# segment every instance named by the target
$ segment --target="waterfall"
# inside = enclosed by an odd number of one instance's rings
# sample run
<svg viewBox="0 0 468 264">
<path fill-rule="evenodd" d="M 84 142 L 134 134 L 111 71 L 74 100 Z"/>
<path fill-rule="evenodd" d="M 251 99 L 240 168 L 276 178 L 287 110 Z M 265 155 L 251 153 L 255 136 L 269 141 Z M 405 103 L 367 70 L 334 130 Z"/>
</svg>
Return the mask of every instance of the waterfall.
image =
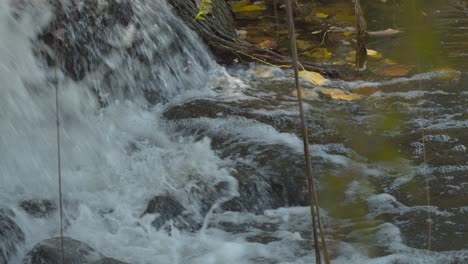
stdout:
<svg viewBox="0 0 468 264">
<path fill-rule="evenodd" d="M 49 200 L 56 203 L 58 196 L 55 126 L 54 83 L 57 70 L 59 91 L 62 141 L 63 188 L 65 212 L 65 234 L 88 243 L 106 253 L 138 263 L 144 263 L 153 257 L 164 253 L 170 264 L 174 256 L 167 252 L 167 244 L 179 240 L 150 229 L 150 221 L 140 217 L 150 199 L 157 195 L 172 195 L 196 217 L 203 219 L 201 197 L 190 197 L 191 187 L 199 185 L 212 186 L 221 183 L 228 183 L 230 190 L 223 200 L 236 194 L 236 182 L 230 175 L 227 164 L 212 151 L 208 139 L 200 140 L 179 136 L 161 120 L 161 113 L 167 103 L 209 93 L 214 80 L 228 76 L 214 62 L 211 55 L 193 32 L 176 17 L 167 3 L 161 0 L 103 1 L 20 1 L 0 0 L 0 117 L 0 205 L 14 211 L 17 223 L 25 232 L 26 242 L 18 254 L 19 259 L 37 242 L 58 235 L 58 213 L 46 219 L 34 218 L 22 211 L 19 205 L 28 200 Z M 59 43 L 57 50 L 50 42 L 56 37 Z M 54 68 L 53 59 L 59 59 L 60 67 Z"/>
<path fill-rule="evenodd" d="M 0 0 L 0 264 L 31 264 L 34 250 L 45 243 L 51 246 L 60 232 L 58 205 L 58 183 L 55 108 L 55 86 L 59 91 L 59 99 L 64 211 L 64 232 L 69 251 L 78 252 L 73 245 L 84 245 L 93 261 L 78 261 L 96 264 L 95 259 L 107 256 L 130 264 L 184 264 L 315 263 L 301 140 L 298 136 L 297 104 L 292 95 L 292 72 L 287 69 L 241 63 L 226 69 L 218 65 L 199 37 L 182 22 L 166 0 Z M 460 82 L 433 78 L 434 74 L 369 82 L 364 86 L 389 87 L 363 99 L 347 102 L 330 99 L 326 94 L 317 94 L 308 100 L 306 109 L 312 140 L 311 151 L 323 208 L 324 224 L 334 264 L 389 263 L 465 263 L 468 258 L 463 231 L 468 210 L 459 198 L 464 196 L 466 166 L 459 162 L 466 157 L 465 109 L 467 92 L 462 87 L 467 75 L 463 70 Z M 426 173 L 436 180 L 433 190 L 453 188 L 440 197 L 451 197 L 459 208 L 428 207 L 419 205 L 406 189 L 416 189 L 418 176 Z M 426 134 L 433 149 L 448 150 L 430 165 L 421 167 L 416 159 L 420 153 L 419 135 L 408 133 L 421 125 L 444 134 Z M 459 249 L 438 252 L 419 249 L 426 210 L 431 210 L 440 229 L 433 233 L 440 250 L 451 249 L 456 242 Z M 402 131 L 390 129 L 382 136 L 371 120 L 385 118 L 384 108 L 396 106 L 405 118 Z M 371 157 L 387 141 L 405 153 L 414 149 L 414 157 L 391 164 Z M 331 85 L 359 88 L 365 83 L 334 80 Z M 423 81 L 428 90 L 414 91 L 412 80 Z M 312 91 L 318 88 L 305 84 L 303 88 Z"/>
</svg>

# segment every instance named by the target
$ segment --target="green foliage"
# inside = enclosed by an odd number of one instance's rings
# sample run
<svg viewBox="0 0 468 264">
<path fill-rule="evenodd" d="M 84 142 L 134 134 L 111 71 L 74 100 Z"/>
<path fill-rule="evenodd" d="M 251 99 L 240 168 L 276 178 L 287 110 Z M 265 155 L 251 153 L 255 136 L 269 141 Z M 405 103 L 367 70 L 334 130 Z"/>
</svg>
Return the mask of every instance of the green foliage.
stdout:
<svg viewBox="0 0 468 264">
<path fill-rule="evenodd" d="M 212 5 L 212 0 L 201 0 L 201 2 L 199 5 L 199 11 L 194 20 L 205 20 L 206 15 L 210 14 L 212 10 L 213 6 Z"/>
</svg>

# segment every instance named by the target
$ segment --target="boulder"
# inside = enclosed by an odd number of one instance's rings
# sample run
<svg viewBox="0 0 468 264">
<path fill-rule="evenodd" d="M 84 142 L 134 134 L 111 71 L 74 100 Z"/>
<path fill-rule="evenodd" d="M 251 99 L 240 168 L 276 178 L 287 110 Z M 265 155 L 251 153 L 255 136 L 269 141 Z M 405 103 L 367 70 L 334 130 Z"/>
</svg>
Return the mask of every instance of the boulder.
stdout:
<svg viewBox="0 0 468 264">
<path fill-rule="evenodd" d="M 98 261 L 93 263 L 94 264 L 127 264 L 129 263 L 119 261 L 115 259 L 111 258 L 104 258 Z"/>
<path fill-rule="evenodd" d="M 170 196 L 166 195 L 161 195 L 155 197 L 149 201 L 147 208 L 142 215 L 151 214 L 157 214 L 156 218 L 151 224 L 157 229 L 165 228 L 169 232 L 171 229 L 171 225 L 181 230 L 195 231 L 201 228 L 201 224 L 195 220 L 194 216 L 188 212 L 186 210 L 176 199 Z"/>
<path fill-rule="evenodd" d="M 95 70 L 103 58 L 111 52 L 113 47 L 108 40 L 108 36 L 102 32 L 108 32 L 116 27 L 123 27 L 128 26 L 133 16 L 133 10 L 129 1 L 108 0 L 105 5 L 96 0 L 87 1 L 86 4 L 80 4 L 72 9 L 62 4 L 62 1 L 50 0 L 52 6 L 56 17 L 57 24 L 51 23 L 38 38 L 52 49 L 55 49 L 55 39 L 57 39 L 57 49 L 60 60 L 65 73 L 71 78 L 75 80 L 80 80 L 84 78 L 87 73 Z M 52 58 L 48 56 L 48 61 L 52 63 Z"/>
<path fill-rule="evenodd" d="M 40 199 L 33 199 L 31 200 L 26 200 L 19 203 L 20 207 L 30 215 L 37 218 L 41 218 L 48 217 L 52 214 L 57 210 L 57 207 L 53 201 Z"/>
<path fill-rule="evenodd" d="M 104 258 L 104 256 L 88 245 L 83 242 L 67 237 L 63 237 L 64 249 L 64 258 L 63 263 L 72 264 L 92 264 Z M 50 264 L 61 264 L 61 240 L 59 236 L 42 241 L 35 245 L 33 249 L 27 254 L 23 262 L 25 264 L 41 264 L 45 263 Z"/>
<path fill-rule="evenodd" d="M 15 255 L 17 252 L 17 246 L 22 243 L 24 243 L 25 237 L 24 233 L 18 225 L 13 221 L 14 215 L 12 211 L 4 209 L 0 209 L 0 264 L 7 264 L 11 256 Z"/>
<path fill-rule="evenodd" d="M 157 218 L 163 223 L 180 215 L 185 209 L 176 199 L 170 196 L 157 196 L 149 201 L 147 208 L 144 214 L 157 214 L 161 215 Z"/>
<path fill-rule="evenodd" d="M 176 121 L 180 120 L 204 117 L 210 118 L 227 117 L 242 117 L 269 125 L 281 132 L 299 132 L 300 128 L 300 121 L 297 116 L 281 115 L 274 115 L 262 114 L 261 111 L 254 111 L 255 109 L 268 107 L 270 106 L 261 100 L 247 102 L 243 105 L 236 105 L 236 103 L 232 103 L 218 102 L 210 100 L 197 99 L 181 105 L 176 105 L 166 110 L 163 115 L 167 119 Z M 314 120 L 308 120 L 310 124 Z"/>
<path fill-rule="evenodd" d="M 248 156 L 248 153 L 257 153 L 253 158 L 253 162 L 242 162 L 242 158 L 234 164 L 235 171 L 232 175 L 239 181 L 239 196 L 223 204 L 222 209 L 230 211 L 240 211 L 260 214 L 269 209 L 275 209 L 280 207 L 299 206 L 307 206 L 309 202 L 304 160 L 300 153 L 296 153 L 280 145 L 269 145 L 265 146 L 252 144 L 238 144 L 233 148 L 227 148 L 223 146 L 223 155 L 230 156 L 234 153 L 238 153 Z"/>
</svg>

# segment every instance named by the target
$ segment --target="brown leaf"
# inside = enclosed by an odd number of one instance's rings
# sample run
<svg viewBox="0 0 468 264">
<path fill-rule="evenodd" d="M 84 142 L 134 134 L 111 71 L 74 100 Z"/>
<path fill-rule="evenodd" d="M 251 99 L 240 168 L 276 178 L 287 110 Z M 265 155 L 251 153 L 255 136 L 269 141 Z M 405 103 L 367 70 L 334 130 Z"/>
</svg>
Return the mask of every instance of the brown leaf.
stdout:
<svg viewBox="0 0 468 264">
<path fill-rule="evenodd" d="M 403 65 L 394 65 L 384 69 L 382 72 L 382 74 L 386 76 L 397 77 L 405 76 L 409 74 L 411 70 L 411 68 L 407 66 Z"/>
</svg>

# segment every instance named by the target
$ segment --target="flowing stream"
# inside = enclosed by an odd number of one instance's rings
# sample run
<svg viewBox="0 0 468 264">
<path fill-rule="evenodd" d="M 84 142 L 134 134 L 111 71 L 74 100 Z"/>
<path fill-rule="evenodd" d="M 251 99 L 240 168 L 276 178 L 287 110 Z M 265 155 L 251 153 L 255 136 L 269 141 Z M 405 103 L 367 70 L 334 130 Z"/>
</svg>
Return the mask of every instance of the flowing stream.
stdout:
<svg viewBox="0 0 468 264">
<path fill-rule="evenodd" d="M 125 1 L 22 1 L 0 0 L 0 229 L 6 211 L 24 234 L 24 241 L 16 243 L 13 237 L 0 236 L 0 263 L 22 263 L 24 257 L 38 242 L 59 235 L 57 156 L 55 110 L 55 84 L 59 87 L 65 235 L 86 243 L 105 255 L 119 260 L 137 264 L 164 263 L 314 263 L 314 255 L 303 167 L 301 140 L 298 133 L 297 107 L 292 92 L 292 71 L 248 65 L 226 69 L 218 65 L 198 37 L 176 16 L 165 0 L 133 0 L 125 7 Z M 468 263 L 468 135 L 468 102 L 466 60 L 454 57 L 460 67 L 456 79 L 433 78 L 434 74 L 423 74 L 399 81 L 377 81 L 371 84 L 381 90 L 363 100 L 348 103 L 318 97 L 307 101 L 314 167 L 319 182 L 324 220 L 333 263 Z M 150 200 L 156 196 L 172 196 L 190 219 L 182 223 L 195 228 L 177 228 L 177 220 L 163 228 L 153 226 L 158 214 L 144 213 Z M 433 251 L 426 250 L 427 237 L 426 218 L 428 210 L 433 218 Z M 463 40 L 452 35 L 445 44 L 466 51 Z M 422 164 L 421 126 L 425 128 L 425 139 L 428 163 Z M 424 188 L 427 176 L 433 196 L 432 205 L 427 207 Z M 460 32 L 466 37 L 466 15 L 457 13 Z M 364 83 L 336 81 L 337 85 L 355 89 Z M 26 204 L 40 201 L 39 209 L 31 213 Z M 6 260 L 9 242 L 16 247 Z M 258 70 L 267 72 L 268 78 L 259 77 Z M 60 60 L 60 67 L 54 67 L 53 60 Z M 59 45 L 49 45 L 55 37 Z"/>
</svg>

